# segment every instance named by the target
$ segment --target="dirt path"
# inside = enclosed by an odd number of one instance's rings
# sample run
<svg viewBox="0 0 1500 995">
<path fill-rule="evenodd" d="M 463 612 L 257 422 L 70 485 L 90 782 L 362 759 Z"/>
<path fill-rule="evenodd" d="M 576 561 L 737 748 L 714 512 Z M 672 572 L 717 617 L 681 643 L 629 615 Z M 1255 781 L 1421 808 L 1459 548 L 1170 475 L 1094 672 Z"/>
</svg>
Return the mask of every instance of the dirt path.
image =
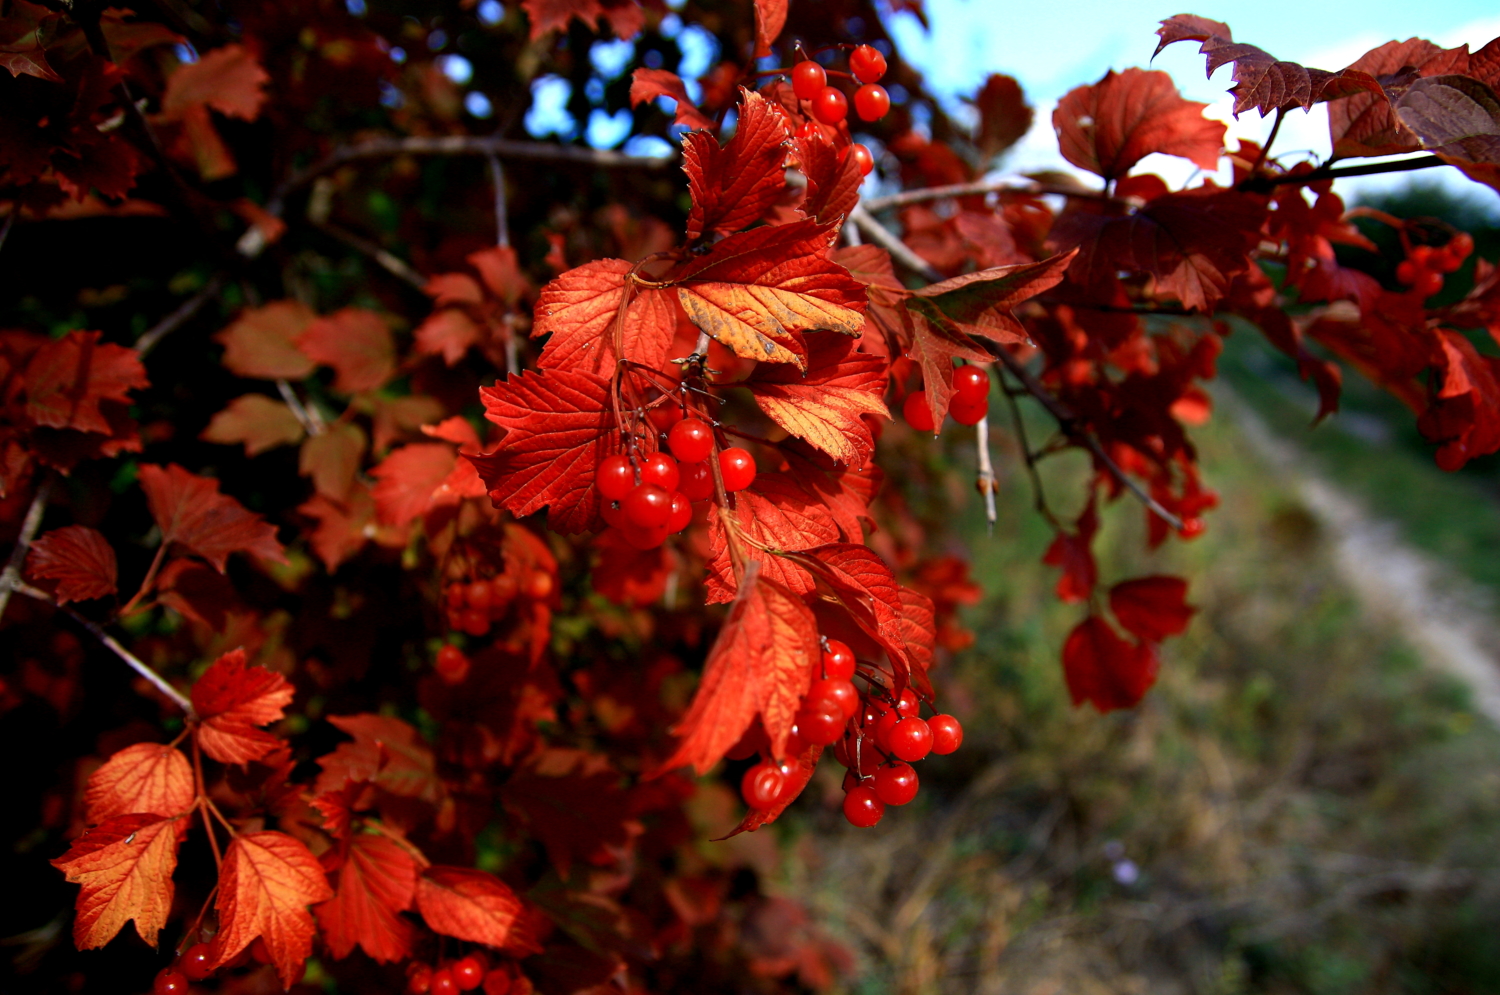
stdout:
<svg viewBox="0 0 1500 995">
<path fill-rule="evenodd" d="M 1274 435 L 1248 405 L 1225 390 L 1218 399 L 1257 453 L 1287 481 L 1325 528 L 1333 543 L 1339 571 L 1371 614 L 1395 623 L 1421 654 L 1424 662 L 1464 681 L 1473 689 L 1475 707 L 1500 726 L 1500 612 L 1493 596 L 1404 541 L 1396 525 L 1372 517 L 1356 498 L 1317 474 L 1293 443 Z"/>
</svg>

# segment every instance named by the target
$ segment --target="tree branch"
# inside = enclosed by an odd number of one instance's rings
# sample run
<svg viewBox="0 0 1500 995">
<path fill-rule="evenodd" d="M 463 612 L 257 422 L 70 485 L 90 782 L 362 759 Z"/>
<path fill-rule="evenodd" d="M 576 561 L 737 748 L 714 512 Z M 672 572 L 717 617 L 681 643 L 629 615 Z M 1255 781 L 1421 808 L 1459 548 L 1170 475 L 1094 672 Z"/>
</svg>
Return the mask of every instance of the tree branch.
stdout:
<svg viewBox="0 0 1500 995">
<path fill-rule="evenodd" d="M 27 513 L 6 566 L 0 573 L 0 617 L 3 617 L 13 590 L 22 584 L 21 573 L 28 550 L 40 527 L 53 482 L 53 477 L 49 474 L 38 487 Z"/>
<path fill-rule="evenodd" d="M 167 335 L 188 321 L 222 290 L 227 278 L 225 274 L 219 273 L 212 278 L 199 292 L 141 335 L 135 342 L 134 348 L 142 357 L 148 353 Z"/>
<path fill-rule="evenodd" d="M 428 283 L 428 278 L 416 270 L 403 260 L 371 241 L 330 222 L 320 222 L 309 219 L 313 227 L 368 257 L 394 276 L 420 291 L 424 290 Z"/>
<path fill-rule="evenodd" d="M 493 189 L 496 220 L 496 245 L 502 248 L 510 247 L 510 238 L 508 224 L 507 200 L 505 176 L 502 164 L 498 156 L 490 154 L 488 161 Z"/>
<path fill-rule="evenodd" d="M 1034 195 L 1051 194 L 1084 199 L 1114 201 L 1119 199 L 1101 192 L 1053 184 L 1032 182 L 1020 183 L 1013 177 L 924 188 L 865 200 L 863 204 L 868 211 L 878 211 L 942 199 L 1006 192 Z"/>
<path fill-rule="evenodd" d="M 1344 167 L 1324 166 L 1308 172 L 1273 176 L 1251 176 L 1237 184 L 1235 189 L 1245 192 L 1258 193 L 1268 193 L 1277 186 L 1289 184 L 1305 185 L 1339 178 L 1411 171 L 1449 165 L 1435 154 L 1411 159 L 1391 161 Z"/>
<path fill-rule="evenodd" d="M 940 282 L 943 278 L 942 274 L 908 247 L 902 240 L 872 216 L 864 204 L 856 204 L 849 214 L 849 220 L 855 223 L 869 240 L 889 252 L 894 260 L 932 282 Z"/>
</svg>

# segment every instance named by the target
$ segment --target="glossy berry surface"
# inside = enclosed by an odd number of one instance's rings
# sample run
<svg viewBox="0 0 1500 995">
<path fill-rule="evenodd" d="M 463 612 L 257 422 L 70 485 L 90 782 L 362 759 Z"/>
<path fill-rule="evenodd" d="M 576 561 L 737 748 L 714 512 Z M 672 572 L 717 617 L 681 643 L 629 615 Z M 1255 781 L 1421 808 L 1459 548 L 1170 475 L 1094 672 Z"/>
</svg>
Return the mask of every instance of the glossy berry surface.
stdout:
<svg viewBox="0 0 1500 995">
<path fill-rule="evenodd" d="M 460 990 L 450 967 L 440 967 L 433 972 L 429 989 L 430 995 L 456 995 Z"/>
<path fill-rule="evenodd" d="M 424 963 L 415 963 L 408 968 L 406 991 L 409 995 L 427 995 L 430 989 L 433 973 L 431 966 Z"/>
<path fill-rule="evenodd" d="M 810 60 L 806 60 L 799 63 L 793 68 L 792 75 L 793 90 L 798 99 L 811 101 L 816 98 L 827 84 L 827 74 L 822 66 Z"/>
<path fill-rule="evenodd" d="M 460 990 L 469 991 L 479 987 L 483 981 L 487 968 L 485 963 L 478 954 L 470 954 L 454 962 L 451 969 L 453 977 Z"/>
<path fill-rule="evenodd" d="M 909 393 L 903 403 L 903 416 L 911 427 L 920 432 L 933 432 L 937 428 L 933 417 L 925 390 L 919 390 Z"/>
<path fill-rule="evenodd" d="M 686 496 L 679 492 L 674 492 L 671 496 L 671 505 L 670 512 L 666 525 L 666 529 L 669 534 L 675 534 L 681 532 L 691 523 L 693 514 L 691 504 Z"/>
<path fill-rule="evenodd" d="M 848 101 L 842 91 L 832 86 L 825 86 L 812 101 L 812 116 L 825 125 L 836 126 L 846 118 L 848 109 Z"/>
<path fill-rule="evenodd" d="M 693 502 L 709 499 L 714 493 L 714 485 L 711 467 L 707 462 L 701 462 L 680 464 L 680 477 L 677 490 Z"/>
<path fill-rule="evenodd" d="M 862 83 L 875 83 L 883 77 L 887 70 L 887 60 L 879 50 L 869 45 L 860 45 L 853 50 L 849 57 L 849 67 L 852 74 Z"/>
<path fill-rule="evenodd" d="M 896 711 L 903 715 L 910 716 L 918 716 L 920 709 L 920 697 L 909 687 L 903 690 L 896 706 Z"/>
<path fill-rule="evenodd" d="M 883 817 L 885 806 L 872 787 L 861 784 L 852 788 L 846 793 L 843 803 L 843 810 L 846 820 L 856 827 L 867 828 L 875 826 Z"/>
<path fill-rule="evenodd" d="M 478 637 L 487 634 L 490 628 L 491 621 L 487 613 L 472 609 L 466 609 L 459 616 L 459 629 L 468 635 Z"/>
<path fill-rule="evenodd" d="M 685 417 L 684 411 L 680 405 L 669 401 L 651 408 L 648 413 L 648 417 L 654 427 L 660 432 L 667 432 Z"/>
<path fill-rule="evenodd" d="M 457 647 L 450 644 L 442 647 L 436 655 L 434 667 L 440 679 L 449 684 L 460 684 L 468 675 L 470 667 L 470 659 Z"/>
<path fill-rule="evenodd" d="M 961 396 L 955 396 L 950 403 L 949 414 L 958 423 L 964 425 L 975 425 L 988 414 L 988 397 L 981 397 L 977 401 L 967 399 Z"/>
<path fill-rule="evenodd" d="M 852 680 L 856 667 L 856 657 L 848 645 L 836 639 L 828 639 L 822 652 L 821 659 L 823 676 L 837 680 Z"/>
<path fill-rule="evenodd" d="M 602 496 L 607 500 L 614 501 L 620 500 L 636 486 L 635 470 L 627 457 L 619 454 L 605 457 L 598 465 L 595 476 L 595 484 Z"/>
<path fill-rule="evenodd" d="M 846 718 L 837 704 L 826 706 L 820 704 L 812 707 L 805 706 L 796 716 L 796 722 L 800 735 L 811 744 L 826 746 L 832 744 L 842 736 L 846 722 Z"/>
<path fill-rule="evenodd" d="M 888 93 L 881 85 L 871 83 L 860 87 L 855 93 L 854 104 L 857 115 L 862 121 L 875 121 L 881 119 L 890 111 L 890 101 Z"/>
<path fill-rule="evenodd" d="M 669 534 L 666 523 L 656 526 L 640 526 L 627 521 L 620 531 L 628 544 L 635 548 L 643 551 L 661 546 L 665 541 Z"/>
<path fill-rule="evenodd" d="M 730 447 L 720 452 L 719 457 L 721 473 L 726 491 L 733 492 L 742 490 L 750 486 L 755 478 L 757 470 L 753 456 L 741 447 Z"/>
<path fill-rule="evenodd" d="M 769 761 L 763 761 L 746 771 L 741 782 L 741 794 L 747 805 L 755 809 L 770 809 L 777 803 L 785 787 L 785 776 L 779 766 Z"/>
<path fill-rule="evenodd" d="M 854 157 L 861 176 L 868 176 L 874 169 L 874 160 L 872 154 L 866 146 L 860 143 L 854 143 L 850 146 L 848 154 Z"/>
<path fill-rule="evenodd" d="M 822 678 L 813 681 L 804 699 L 804 709 L 834 709 L 846 720 L 854 715 L 858 710 L 860 701 L 857 690 L 851 680 L 834 678 Z"/>
<path fill-rule="evenodd" d="M 712 430 L 708 424 L 697 418 L 685 418 L 672 427 L 668 435 L 668 444 L 674 456 L 683 463 L 693 463 L 705 461 L 712 454 L 713 442 Z"/>
<path fill-rule="evenodd" d="M 189 981 L 183 974 L 172 968 L 162 969 L 156 976 L 152 988 L 153 995 L 185 995 L 189 990 Z"/>
<path fill-rule="evenodd" d="M 932 751 L 940 755 L 952 754 L 961 746 L 963 738 L 963 729 L 958 719 L 951 715 L 939 714 L 927 720 L 932 736 Z"/>
<path fill-rule="evenodd" d="M 655 484 L 670 492 L 676 489 L 680 480 L 680 471 L 676 460 L 667 454 L 658 452 L 652 454 L 641 461 L 640 476 L 642 484 Z"/>
<path fill-rule="evenodd" d="M 208 945 L 203 943 L 195 943 L 189 947 L 180 956 L 175 966 L 189 981 L 201 981 L 212 975 L 211 963 Z"/>
<path fill-rule="evenodd" d="M 919 786 L 919 781 L 915 770 L 907 763 L 900 762 L 879 768 L 875 773 L 873 780 L 873 787 L 880 800 L 888 805 L 900 806 L 908 803 L 916 796 Z"/>
<path fill-rule="evenodd" d="M 933 738 L 929 726 L 923 719 L 916 717 L 904 717 L 890 729 L 886 739 L 891 753 L 901 760 L 913 762 L 923 759 L 931 752 Z"/>
<path fill-rule="evenodd" d="M 622 500 L 621 505 L 628 523 L 645 528 L 652 528 L 666 525 L 671 513 L 672 492 L 663 486 L 653 483 L 643 483 L 634 489 Z"/>
<path fill-rule="evenodd" d="M 967 365 L 955 369 L 953 376 L 953 384 L 956 396 L 973 401 L 983 399 L 988 396 L 990 385 L 988 372 L 981 366 Z"/>
</svg>

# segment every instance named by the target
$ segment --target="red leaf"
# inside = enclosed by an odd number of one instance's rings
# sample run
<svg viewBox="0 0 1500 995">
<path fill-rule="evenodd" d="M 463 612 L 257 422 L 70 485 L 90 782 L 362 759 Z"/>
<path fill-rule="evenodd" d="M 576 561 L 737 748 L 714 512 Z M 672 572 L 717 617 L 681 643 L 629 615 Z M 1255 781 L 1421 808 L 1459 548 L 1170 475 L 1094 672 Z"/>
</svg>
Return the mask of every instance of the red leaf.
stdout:
<svg viewBox="0 0 1500 995">
<path fill-rule="evenodd" d="M 244 764 L 262 758 L 280 746 L 280 740 L 259 728 L 281 719 L 293 696 L 293 688 L 281 675 L 260 666 L 249 667 L 244 649 L 235 649 L 217 659 L 192 687 L 191 700 L 201 723 L 196 732 L 199 745 L 208 755 L 221 762 Z"/>
<path fill-rule="evenodd" d="M 1412 151 L 1420 147 L 1420 141 L 1396 116 L 1389 97 L 1378 85 L 1367 92 L 1329 103 L 1329 124 L 1334 156 L 1341 158 L 1386 155 Z M 1424 39 L 1412 38 L 1404 42 L 1392 41 L 1371 50 L 1350 65 L 1344 72 L 1357 72 L 1380 78 L 1406 71 L 1414 71 L 1419 78 L 1467 72 L 1469 60 L 1465 45 L 1454 49 L 1444 49 Z"/>
<path fill-rule="evenodd" d="M 336 373 L 333 390 L 348 394 L 372 390 L 385 384 L 395 372 L 395 345 L 390 329 L 381 316 L 372 311 L 356 308 L 347 308 L 313 321 L 295 339 L 297 347 L 314 362 L 333 367 Z"/>
<path fill-rule="evenodd" d="M 788 0 L 755 0 L 756 46 L 754 52 L 754 58 L 761 58 L 773 54 L 771 47 L 782 31 L 788 14 Z"/>
<path fill-rule="evenodd" d="M 537 363 L 540 368 L 587 372 L 606 378 L 614 374 L 616 359 L 614 328 L 619 310 L 630 298 L 621 331 L 626 356 L 653 369 L 661 364 L 676 332 L 677 314 L 668 290 L 650 288 L 637 290 L 632 297 L 627 291 L 626 275 L 634 265 L 624 260 L 602 259 L 565 272 L 543 288 L 536 305 L 532 337 L 551 335 Z"/>
<path fill-rule="evenodd" d="M 0 65 L 9 70 L 14 78 L 24 74 L 57 83 L 65 82 L 48 63 L 42 41 L 43 33 L 50 31 L 52 25 L 61 19 L 61 15 L 50 11 L 42 5 L 16 0 L 8 10 L 6 24 L 0 28 Z"/>
<path fill-rule="evenodd" d="M 923 385 L 935 425 L 941 426 L 946 416 L 953 392 L 952 382 L 955 359 L 961 358 L 971 362 L 988 363 L 993 357 L 968 342 L 955 330 L 946 328 L 943 320 L 932 321 L 914 308 L 907 311 L 913 334 L 910 352 L 922 371 Z"/>
<path fill-rule="evenodd" d="M 1075 707 L 1090 700 L 1101 713 L 1135 706 L 1155 682 L 1159 664 L 1154 643 L 1132 644 L 1122 639 L 1104 619 L 1091 615 L 1072 630 L 1064 645 L 1063 654 L 1064 673 Z"/>
<path fill-rule="evenodd" d="M 227 407 L 216 413 L 200 437 L 205 441 L 223 444 L 243 443 L 246 457 L 250 457 L 273 448 L 296 443 L 302 440 L 304 433 L 302 423 L 285 403 L 260 394 L 245 394 L 231 401 Z"/>
<path fill-rule="evenodd" d="M 522 902 L 510 887 L 492 875 L 479 870 L 459 867 L 431 866 L 417 881 L 416 907 L 429 927 L 440 934 L 496 948 L 514 947 L 519 940 L 523 951 L 528 947 L 540 952 L 526 935 Z"/>
<path fill-rule="evenodd" d="M 838 531 L 828 511 L 788 477 L 779 473 L 762 473 L 757 476 L 751 488 L 736 493 L 734 513 L 744 535 L 754 544 L 772 550 L 805 550 L 837 541 Z M 708 567 L 707 588 L 709 605 L 733 600 L 736 589 L 719 508 L 715 506 L 709 512 L 711 559 Z M 800 595 L 812 591 L 812 581 L 801 568 L 784 558 L 763 553 L 753 546 L 748 552 L 751 557 L 764 560 L 760 568 L 764 577 Z"/>
<path fill-rule="evenodd" d="M 206 105 L 226 115 L 249 121 L 257 117 L 267 96 L 261 88 L 271 80 L 253 54 L 241 45 L 230 44 L 204 54 L 198 61 L 182 65 L 168 77 L 166 92 L 162 99 L 162 112 L 170 118 L 181 118 L 193 105 Z"/>
<path fill-rule="evenodd" d="M 104 597 L 117 591 L 117 564 L 114 550 L 102 534 L 90 527 L 74 525 L 48 531 L 34 542 L 27 558 L 27 572 L 34 578 L 57 581 L 53 594 L 59 604 Z"/>
<path fill-rule="evenodd" d="M 1184 632 L 1196 609 L 1186 604 L 1187 581 L 1169 576 L 1148 576 L 1118 583 L 1110 589 L 1110 607 L 1117 621 L 1129 632 L 1141 640 L 1156 642 Z"/>
<path fill-rule="evenodd" d="M 352 743 L 344 743 L 317 761 L 323 769 L 316 782 L 315 792 L 323 794 L 340 790 L 352 782 L 369 782 L 392 794 L 435 803 L 443 797 L 443 786 L 436 773 L 434 754 L 412 726 L 396 718 L 371 714 L 329 716 L 329 722 L 355 739 Z"/>
<path fill-rule="evenodd" d="M 286 563 L 282 546 L 275 538 L 276 530 L 230 496 L 220 494 L 218 480 L 195 475 L 174 464 L 163 467 L 143 463 L 139 468 L 139 478 L 153 516 L 161 530 L 163 545 L 175 542 L 207 560 L 222 573 L 228 556 L 234 552 L 245 552 L 263 560 Z"/>
<path fill-rule="evenodd" d="M 694 130 L 714 128 L 714 122 L 701 111 L 688 99 L 684 82 L 674 73 L 663 69 L 638 68 L 633 71 L 630 95 L 632 107 L 662 97 L 667 97 L 677 102 L 674 123 Z"/>
<path fill-rule="evenodd" d="M 730 235 L 714 245 L 711 251 L 690 261 L 679 275 L 678 295 L 693 324 L 742 357 L 763 361 L 795 363 L 802 368 L 805 349 L 796 333 L 824 329 L 857 337 L 863 328 L 866 302 L 863 286 L 827 256 L 839 226 L 804 220 Z"/>
<path fill-rule="evenodd" d="M 220 926 L 207 954 L 214 969 L 223 966 L 260 937 L 285 989 L 301 979 L 303 966 L 312 949 L 315 927 L 309 907 L 334 897 L 320 864 L 303 843 L 281 832 L 267 831 L 236 835 L 225 852 L 216 904 Z"/>
<path fill-rule="evenodd" d="M 820 131 L 795 138 L 793 145 L 800 168 L 807 180 L 806 193 L 798 209 L 806 216 L 822 223 L 838 222 L 849 213 L 857 202 L 863 177 L 859 171 L 858 162 L 852 155 L 841 153 Z"/>
<path fill-rule="evenodd" d="M 35 424 L 52 428 L 68 428 L 86 432 L 110 434 L 115 430 L 100 409 L 101 400 L 130 404 L 129 390 L 150 386 L 138 354 L 132 349 L 99 341 L 102 333 L 93 331 L 72 331 L 61 339 L 47 343 L 35 352 L 25 372 L 26 414 Z"/>
<path fill-rule="evenodd" d="M 522 518 L 548 506 L 548 525 L 555 531 L 572 534 L 592 530 L 598 522 L 600 501 L 593 480 L 597 464 L 614 446 L 614 425 L 608 381 L 589 373 L 557 369 L 540 372 L 523 372 L 479 391 L 489 420 L 507 430 L 499 448 L 491 453 L 464 457 L 473 463 L 496 505 Z"/>
<path fill-rule="evenodd" d="M 1226 130 L 1224 123 L 1204 118 L 1201 112 L 1207 104 L 1182 100 L 1168 73 L 1130 68 L 1121 73 L 1109 72 L 1096 85 L 1077 87 L 1061 99 L 1052 117 L 1059 136 L 1061 153 L 1072 164 L 1112 181 L 1125 175 L 1140 159 L 1155 152 L 1186 158 L 1204 170 L 1215 170 Z"/>
<path fill-rule="evenodd" d="M 414 443 L 393 451 L 385 460 L 369 471 L 376 480 L 373 495 L 380 522 L 393 525 L 401 525 L 411 521 L 428 510 L 435 492 L 451 474 L 459 458 L 452 446 L 440 443 Z"/>
<path fill-rule="evenodd" d="M 798 453 L 787 447 L 782 453 L 787 463 L 786 472 L 808 496 L 825 509 L 835 522 L 846 541 L 860 543 L 865 538 L 865 522 L 873 531 L 874 525 L 869 515 L 869 507 L 885 476 L 872 462 L 860 467 L 836 465 L 822 455 Z"/>
<path fill-rule="evenodd" d="M 840 462 L 857 467 L 863 465 L 874 450 L 873 434 L 861 415 L 890 416 L 882 399 L 887 385 L 886 363 L 880 358 L 853 351 L 854 341 L 820 333 L 809 340 L 806 375 L 786 364 L 760 365 L 745 382 L 760 408 L 788 433 L 800 437 Z"/>
<path fill-rule="evenodd" d="M 418 352 L 429 355 L 441 354 L 447 366 L 456 365 L 470 348 L 480 341 L 481 327 L 460 308 L 444 308 L 436 311 L 419 326 L 415 334 L 415 344 Z M 433 292 L 432 282 L 426 287 L 429 293 Z"/>
<path fill-rule="evenodd" d="M 617 37 L 628 40 L 638 34 L 644 23 L 643 12 L 635 0 L 522 0 L 522 5 L 532 23 L 531 40 L 536 41 L 549 31 L 566 29 L 569 20 L 575 17 L 591 28 L 598 22 L 606 20 Z"/>
<path fill-rule="evenodd" d="M 1042 559 L 1043 563 L 1063 568 L 1063 576 L 1059 579 L 1056 590 L 1058 598 L 1065 603 L 1074 603 L 1086 600 L 1090 597 L 1097 582 L 1097 567 L 1090 547 L 1098 528 L 1096 505 L 1092 497 L 1077 521 L 1075 533 L 1058 532 Z"/>
<path fill-rule="evenodd" d="M 578 750 L 555 749 L 542 752 L 535 760 L 512 774 L 500 792 L 506 810 L 534 837 L 542 842 L 559 875 L 566 878 L 574 861 L 589 861 L 628 842 L 632 834 L 627 818 L 631 815 L 619 772 L 610 767 L 603 757 Z"/>
<path fill-rule="evenodd" d="M 182 752 L 171 746 L 152 743 L 139 743 L 116 752 L 89 777 L 85 791 L 86 818 L 89 824 L 97 825 L 118 817 L 134 814 L 147 814 L 167 818 L 186 813 L 192 806 L 196 795 L 191 768 Z"/>
<path fill-rule="evenodd" d="M 768 809 L 751 808 L 735 828 L 715 842 L 733 837 L 743 832 L 754 831 L 763 826 L 773 823 L 803 791 L 811 780 L 825 747 L 814 745 L 808 747 L 798 759 L 797 767 L 788 778 L 786 786 L 773 806 Z"/>
<path fill-rule="evenodd" d="M 184 825 L 177 819 L 142 813 L 126 815 L 109 820 L 75 840 L 67 853 L 50 863 L 65 873 L 68 882 L 81 884 L 73 930 L 75 944 L 81 949 L 100 947 L 109 942 L 129 920 L 134 920 L 137 933 L 154 949 L 171 907 L 174 890 L 172 879 Z"/>
<path fill-rule="evenodd" d="M 985 161 L 990 160 L 1015 144 L 1029 131 L 1034 118 L 1034 109 L 1027 104 L 1019 82 L 1007 75 L 991 74 L 972 101 L 980 115 L 976 143 Z"/>
<path fill-rule="evenodd" d="M 707 772 L 742 735 L 757 715 L 761 716 L 775 754 L 781 755 L 795 712 L 810 683 L 819 648 L 816 620 L 802 600 L 779 584 L 762 576 L 761 561 L 751 561 L 726 619 L 708 655 L 703 676 L 690 707 L 673 731 L 681 740 L 675 753 L 658 768 L 662 772 L 690 763 L 700 775 Z"/>
<path fill-rule="evenodd" d="M 738 125 L 729 143 L 722 147 L 710 131 L 689 132 L 683 139 L 683 168 L 687 175 L 692 206 L 687 223 L 686 235 L 690 243 L 714 232 L 735 232 L 755 222 L 781 197 L 785 188 L 784 164 L 788 143 L 787 119 L 759 94 L 742 89 Z"/>
<path fill-rule="evenodd" d="M 346 958 L 357 945 L 378 962 L 387 963 L 403 960 L 411 954 L 414 932 L 411 924 L 399 914 L 411 908 L 416 892 L 418 869 L 415 857 L 394 841 L 383 836 L 359 835 L 352 838 L 342 863 L 329 874 L 335 897 L 313 908 L 326 943 L 336 959 Z"/>
<path fill-rule="evenodd" d="M 899 627 L 912 662 L 911 683 L 921 693 L 931 697 L 931 687 L 927 677 L 933 661 L 937 635 L 934 605 L 928 597 L 910 588 L 903 586 L 898 591 L 902 607 Z"/>
<path fill-rule="evenodd" d="M 909 680 L 912 671 L 926 669 L 916 661 L 931 658 L 934 644 L 929 637 L 924 646 L 908 646 L 908 639 L 914 632 L 902 624 L 903 604 L 901 589 L 892 570 L 878 554 L 863 545 L 848 543 L 835 543 L 790 556 L 822 582 L 822 592 L 832 594 L 848 611 L 854 622 L 886 651 L 902 684 Z"/>
<path fill-rule="evenodd" d="M 912 304 L 928 303 L 967 333 L 982 335 L 1002 343 L 1023 344 L 1030 338 L 1012 312 L 1021 303 L 1057 285 L 1075 258 L 1076 251 L 1052 256 L 1037 263 L 990 268 L 948 279 L 914 291 Z"/>
<path fill-rule="evenodd" d="M 339 502 L 347 501 L 356 483 L 356 479 L 367 444 L 367 439 L 363 430 L 354 424 L 347 422 L 331 426 L 323 433 L 311 436 L 303 443 L 299 455 L 299 473 L 312 478 L 315 491 Z"/>
<path fill-rule="evenodd" d="M 222 362 L 226 368 L 240 376 L 262 379 L 301 380 L 313 371 L 315 363 L 296 347 L 295 340 L 316 318 L 315 314 L 302 303 L 292 300 L 282 300 L 244 311 L 236 321 L 215 336 L 215 340 L 226 347 Z"/>
</svg>

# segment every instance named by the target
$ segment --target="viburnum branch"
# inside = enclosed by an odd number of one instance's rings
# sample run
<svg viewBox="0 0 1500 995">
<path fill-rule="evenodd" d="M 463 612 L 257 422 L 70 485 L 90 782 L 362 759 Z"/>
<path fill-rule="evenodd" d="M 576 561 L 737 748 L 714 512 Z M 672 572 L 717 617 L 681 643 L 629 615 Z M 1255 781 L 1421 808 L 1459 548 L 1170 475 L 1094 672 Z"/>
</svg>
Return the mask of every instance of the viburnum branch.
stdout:
<svg viewBox="0 0 1500 995">
<path fill-rule="evenodd" d="M 368 257 L 388 272 L 418 290 L 422 290 L 428 285 L 428 279 L 404 261 L 375 243 L 330 222 L 311 221 L 314 227 L 360 253 Z"/>
<path fill-rule="evenodd" d="M 167 542 L 160 542 L 151 563 L 136 593 L 119 612 L 120 618 L 130 615 L 142 599 L 149 591 L 163 563 L 167 547 Z"/>
<path fill-rule="evenodd" d="M 19 212 L 18 207 L 13 204 L 11 212 L 7 217 L 4 223 L 0 228 L 0 249 L 2 249 L 7 240 Z"/>
<path fill-rule="evenodd" d="M 227 281 L 226 275 L 220 272 L 210 279 L 200 291 L 144 333 L 136 340 L 134 347 L 139 354 L 143 356 L 150 352 L 163 338 L 191 319 L 210 301 L 217 297 Z"/>
<path fill-rule="evenodd" d="M 1251 176 L 1237 184 L 1235 189 L 1245 192 L 1258 193 L 1268 193 L 1276 186 L 1290 184 L 1304 185 L 1346 177 L 1413 171 L 1447 165 L 1445 161 L 1435 154 L 1416 158 L 1342 167 L 1323 166 L 1308 172 L 1273 176 Z"/>
<path fill-rule="evenodd" d="M 1011 413 L 1013 426 L 1026 470 L 1032 486 L 1034 509 L 1056 529 L 1060 526 L 1046 499 L 1044 486 L 1036 466 L 1037 458 L 1030 445 L 1021 410 L 1017 401 L 1019 391 L 1013 390 L 1004 384 L 1004 376 L 1001 380 L 1004 394 Z"/>
<path fill-rule="evenodd" d="M 1278 107 L 1272 128 L 1250 170 L 1252 174 L 1258 173 L 1266 161 L 1270 150 L 1278 134 L 1286 112 L 1286 107 Z"/>
<path fill-rule="evenodd" d="M 40 527 L 53 483 L 53 477 L 49 474 L 39 485 L 28 510 L 6 566 L 0 574 L 0 618 L 4 615 L 13 589 L 22 583 L 21 574 L 28 551 Z"/>
<path fill-rule="evenodd" d="M 919 256 L 896 235 L 874 218 L 863 204 L 856 204 L 850 213 L 849 220 L 854 222 L 871 241 L 883 248 L 898 262 L 932 282 L 939 282 L 944 278 L 938 270 Z"/>
<path fill-rule="evenodd" d="M 326 430 L 326 426 L 314 406 L 303 404 L 288 381 L 283 378 L 275 381 L 279 394 L 309 435 L 322 435 Z"/>
<path fill-rule="evenodd" d="M 977 486 L 985 501 L 987 525 L 989 531 L 992 536 L 997 519 L 996 496 L 997 486 L 989 449 L 988 417 L 984 416 L 976 424 L 976 441 L 978 464 Z"/>
<path fill-rule="evenodd" d="M 223 861 L 222 855 L 212 823 L 209 817 L 209 803 L 202 770 L 201 753 L 196 736 L 192 742 L 192 755 L 193 773 L 197 800 L 196 805 L 200 814 L 214 857 L 216 867 L 221 869 Z"/>
<path fill-rule="evenodd" d="M 505 248 L 510 246 L 505 179 L 502 163 L 497 155 L 491 154 L 488 159 L 491 182 L 494 189 L 494 204 L 496 220 L 496 244 L 500 247 Z"/>
<path fill-rule="evenodd" d="M 863 208 L 872 212 L 943 199 L 1009 192 L 1031 195 L 1051 194 L 1084 199 L 1112 201 L 1118 199 L 1101 192 L 1059 185 L 1017 181 L 1014 177 L 996 179 L 915 189 L 881 197 L 870 198 L 862 202 Z"/>
</svg>

